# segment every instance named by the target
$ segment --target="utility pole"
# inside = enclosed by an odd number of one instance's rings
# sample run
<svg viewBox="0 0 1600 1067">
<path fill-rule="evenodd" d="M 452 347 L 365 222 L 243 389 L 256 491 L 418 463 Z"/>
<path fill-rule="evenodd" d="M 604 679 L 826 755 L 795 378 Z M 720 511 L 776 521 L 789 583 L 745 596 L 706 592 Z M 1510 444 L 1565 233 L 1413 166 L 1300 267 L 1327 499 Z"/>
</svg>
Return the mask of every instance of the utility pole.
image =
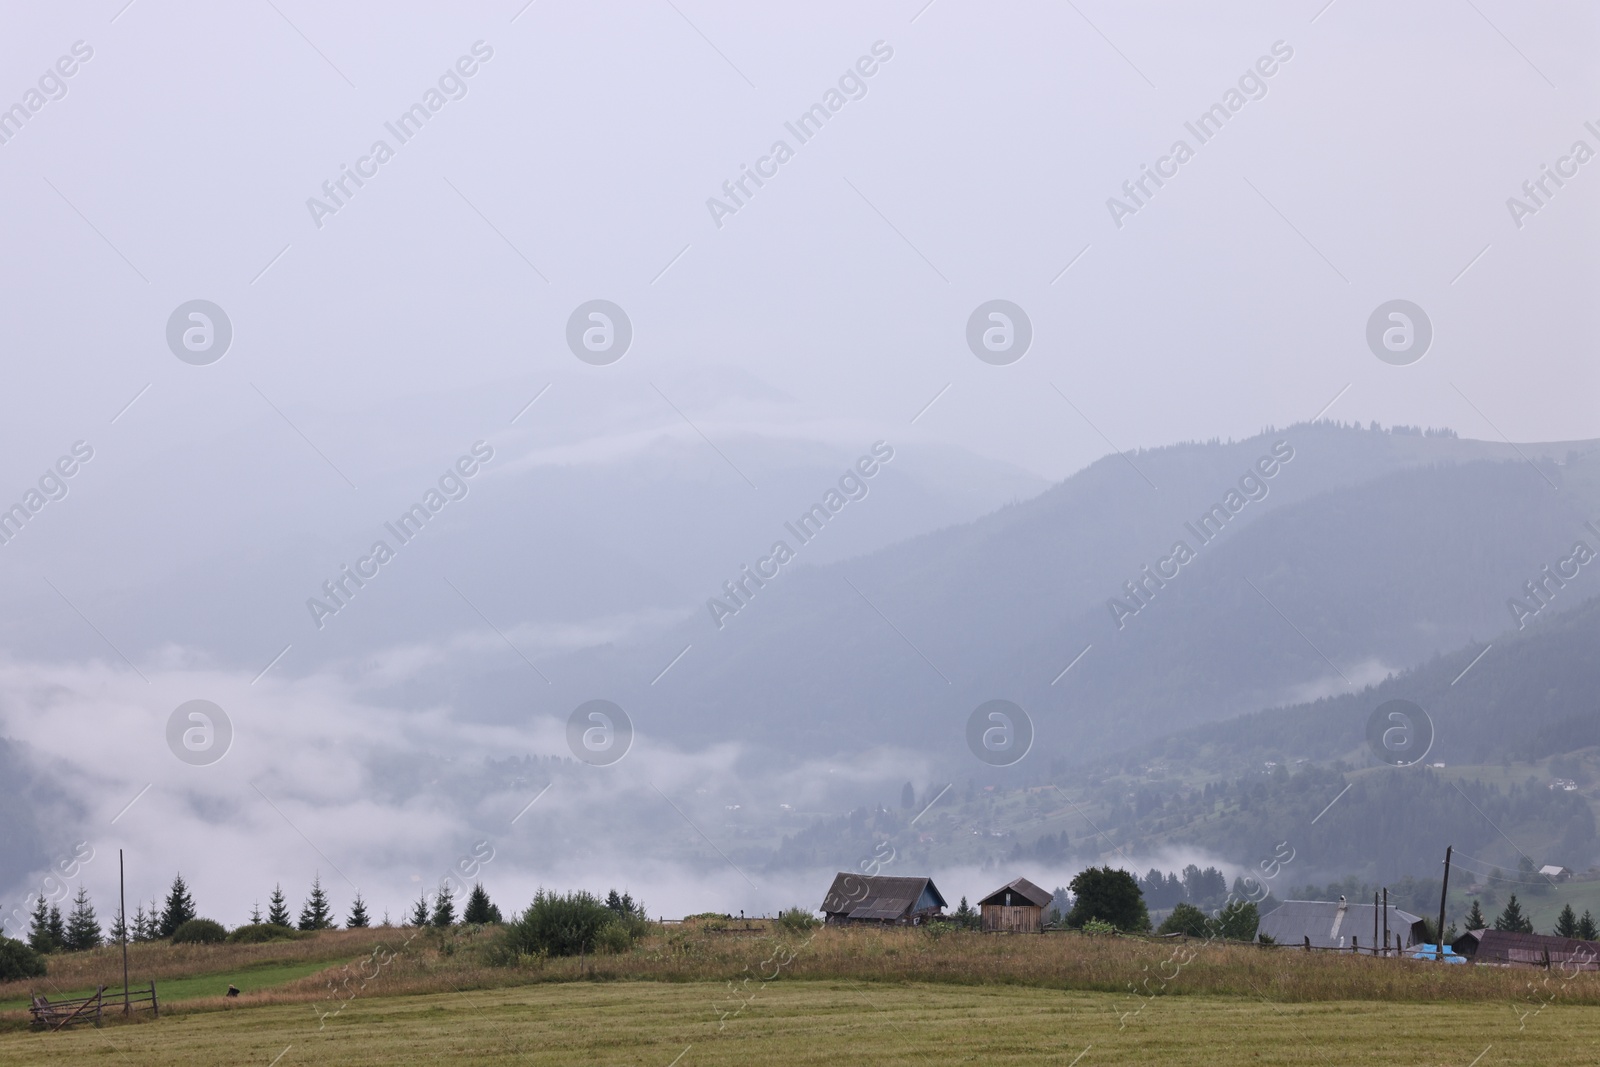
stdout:
<svg viewBox="0 0 1600 1067">
<path fill-rule="evenodd" d="M 120 925 L 122 933 L 122 951 L 124 978 L 124 1014 L 129 1015 L 131 1010 L 130 1006 L 128 984 L 129 980 L 127 947 L 128 929 L 128 921 L 125 904 L 125 879 L 123 855 L 123 850 L 119 848 L 119 869 Z"/>
<path fill-rule="evenodd" d="M 1444 937 L 1446 906 L 1446 899 L 1453 846 L 1447 846 L 1442 883 L 1441 896 L 1437 935 L 1438 961 L 1443 963 L 1445 959 L 1444 952 Z"/>
</svg>

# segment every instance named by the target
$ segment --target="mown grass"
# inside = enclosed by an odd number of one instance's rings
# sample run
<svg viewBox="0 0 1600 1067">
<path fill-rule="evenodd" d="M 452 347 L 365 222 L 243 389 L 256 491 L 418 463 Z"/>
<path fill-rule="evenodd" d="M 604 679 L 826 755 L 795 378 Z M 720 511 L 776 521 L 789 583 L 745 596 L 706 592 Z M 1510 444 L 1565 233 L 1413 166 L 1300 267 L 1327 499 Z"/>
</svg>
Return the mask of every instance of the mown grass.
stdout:
<svg viewBox="0 0 1600 1067">
<path fill-rule="evenodd" d="M 955 1063 L 1076 1065 L 1153 1064 L 1176 1067 L 1224 1064 L 1453 1064 L 1533 1064 L 1595 1062 L 1600 1045 L 1600 1012 L 1554 1003 L 1532 1017 L 1477 1005 L 1347 1001 L 1336 1004 L 1283 1003 L 1256 997 L 1191 996 L 1163 998 L 1133 1015 L 1126 995 L 1022 987 L 779 979 L 769 982 L 735 1015 L 727 1015 L 728 993 L 723 982 L 577 982 L 481 992 L 358 999 L 341 1015 L 322 1020 L 299 1005 L 267 1005 L 250 1011 L 202 1013 L 73 1033 L 0 1033 L 0 1060 L 15 1067 L 102 1062 L 134 1067 L 196 1067 L 221 1063 L 400 1067 L 438 1062 L 480 1065 L 633 1064 L 686 1067 L 868 1063 L 878 1067 Z"/>
</svg>

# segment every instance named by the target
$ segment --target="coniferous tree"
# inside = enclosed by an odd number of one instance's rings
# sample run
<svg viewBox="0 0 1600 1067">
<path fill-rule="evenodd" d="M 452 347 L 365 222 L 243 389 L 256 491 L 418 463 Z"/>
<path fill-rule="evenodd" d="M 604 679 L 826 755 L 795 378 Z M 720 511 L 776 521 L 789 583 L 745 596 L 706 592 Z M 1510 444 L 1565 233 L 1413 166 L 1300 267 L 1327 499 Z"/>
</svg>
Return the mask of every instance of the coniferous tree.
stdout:
<svg viewBox="0 0 1600 1067">
<path fill-rule="evenodd" d="M 74 897 L 73 906 L 67 921 L 64 940 L 66 949 L 80 951 L 97 947 L 102 943 L 103 937 L 98 921 L 85 887 L 81 885 Z"/>
<path fill-rule="evenodd" d="M 197 916 L 195 905 L 180 872 L 175 877 L 161 913 L 158 926 L 158 935 L 162 938 L 170 938 L 181 925 Z"/>
<path fill-rule="evenodd" d="M 155 924 L 151 914 L 146 911 L 144 903 L 137 904 L 130 932 L 132 942 L 148 942 L 155 938 Z"/>
<path fill-rule="evenodd" d="M 40 953 L 53 952 L 58 946 L 52 935 L 50 925 L 50 907 L 44 897 L 40 896 L 31 915 L 28 943 L 33 950 Z"/>
<path fill-rule="evenodd" d="M 468 924 L 484 924 L 501 921 L 498 909 L 492 902 L 480 881 L 474 885 L 462 914 L 462 922 Z"/>
<path fill-rule="evenodd" d="M 452 889 L 448 883 L 441 883 L 431 918 L 431 925 L 442 928 L 453 926 L 456 916 Z"/>
<path fill-rule="evenodd" d="M 53 944 L 57 951 L 66 947 L 66 931 L 63 917 L 58 906 L 52 903 L 49 910 L 48 919 L 48 927 Z"/>
<path fill-rule="evenodd" d="M 913 784 L 908 781 L 903 786 L 901 796 L 901 808 L 908 809 L 914 806 L 915 800 L 915 794 Z"/>
<path fill-rule="evenodd" d="M 961 896 L 957 909 L 951 915 L 953 923 L 963 929 L 978 929 L 981 925 L 981 914 L 970 906 L 966 897 Z"/>
<path fill-rule="evenodd" d="M 1494 922 L 1494 929 L 1501 931 L 1533 933 L 1532 923 L 1523 914 L 1515 893 L 1509 896 L 1508 903 Z"/>
<path fill-rule="evenodd" d="M 286 899 L 280 884 L 275 884 L 274 890 L 269 897 L 269 908 L 267 918 L 269 924 L 287 927 L 292 927 L 291 917 L 286 903 Z"/>
<path fill-rule="evenodd" d="M 1570 903 L 1566 903 L 1559 914 L 1554 931 L 1557 936 L 1567 938 L 1578 938 L 1578 919 Z"/>
<path fill-rule="evenodd" d="M 1579 939 L 1591 941 L 1600 940 L 1600 932 L 1597 928 L 1596 923 L 1590 912 L 1587 908 L 1579 920 L 1577 927 L 1577 935 Z"/>
<path fill-rule="evenodd" d="M 1486 928 L 1488 923 L 1481 909 L 1479 901 L 1475 898 L 1472 902 L 1471 907 L 1465 921 L 1466 930 L 1477 930 Z"/>
<path fill-rule="evenodd" d="M 312 931 L 332 928 L 335 924 L 332 918 L 332 910 L 325 893 L 320 884 L 320 874 L 316 874 L 310 896 L 303 906 L 299 918 L 298 928 L 303 931 Z"/>
<path fill-rule="evenodd" d="M 362 929 L 370 927 L 371 923 L 362 895 L 358 890 L 354 899 L 346 924 L 346 929 Z"/>
<path fill-rule="evenodd" d="M 260 925 L 264 923 L 264 919 L 259 906 L 258 898 L 253 904 L 250 920 L 250 925 Z"/>
<path fill-rule="evenodd" d="M 120 909 L 109 928 L 108 935 L 108 943 L 115 945 L 132 940 L 131 932 Z"/>
<path fill-rule="evenodd" d="M 407 920 L 405 925 L 413 927 L 428 926 L 430 913 L 428 905 L 428 899 L 425 889 L 420 892 L 420 896 Z"/>
</svg>

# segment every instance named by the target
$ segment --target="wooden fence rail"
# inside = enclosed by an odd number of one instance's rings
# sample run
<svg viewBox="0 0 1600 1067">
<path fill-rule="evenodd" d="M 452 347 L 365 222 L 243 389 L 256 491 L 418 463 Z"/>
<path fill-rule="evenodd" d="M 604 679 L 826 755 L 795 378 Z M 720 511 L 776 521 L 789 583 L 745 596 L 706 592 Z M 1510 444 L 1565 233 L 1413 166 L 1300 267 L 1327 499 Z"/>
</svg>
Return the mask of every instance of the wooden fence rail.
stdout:
<svg viewBox="0 0 1600 1067">
<path fill-rule="evenodd" d="M 30 1010 L 36 1025 L 47 1027 L 54 1033 L 77 1021 L 92 1018 L 96 1026 L 100 1025 L 107 1005 L 115 1011 L 119 1006 L 125 1014 L 148 1007 L 154 1016 L 159 1016 L 159 1006 L 155 984 L 152 980 L 146 988 L 113 990 L 101 985 L 92 996 L 77 998 L 52 999 L 36 994 L 30 997 Z"/>
</svg>

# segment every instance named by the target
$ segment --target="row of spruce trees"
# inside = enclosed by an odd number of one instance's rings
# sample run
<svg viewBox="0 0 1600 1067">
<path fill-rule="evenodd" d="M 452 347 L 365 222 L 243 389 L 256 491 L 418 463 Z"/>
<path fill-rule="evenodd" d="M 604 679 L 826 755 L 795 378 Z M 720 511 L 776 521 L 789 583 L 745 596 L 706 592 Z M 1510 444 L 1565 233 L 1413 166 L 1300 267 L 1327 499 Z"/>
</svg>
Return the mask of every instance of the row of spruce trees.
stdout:
<svg viewBox="0 0 1600 1067">
<path fill-rule="evenodd" d="M 163 902 L 140 903 L 129 922 L 119 913 L 104 932 L 85 886 L 79 887 L 65 916 L 58 905 L 38 897 L 30 918 L 27 944 L 37 952 L 79 951 L 124 941 L 147 942 L 172 938 L 185 923 L 198 918 L 198 910 L 182 874 L 177 874 Z M 481 883 L 476 883 L 458 914 L 454 891 L 445 883 L 431 899 L 424 889 L 403 925 L 445 927 L 463 924 L 502 923 L 503 917 Z M 251 911 L 250 925 L 314 931 L 338 928 L 334 910 L 317 874 L 296 919 L 292 914 L 281 884 L 275 885 L 263 915 L 258 901 Z M 362 896 L 358 890 L 343 924 L 348 929 L 369 928 L 373 923 Z M 382 925 L 390 925 L 386 913 Z"/>
</svg>

